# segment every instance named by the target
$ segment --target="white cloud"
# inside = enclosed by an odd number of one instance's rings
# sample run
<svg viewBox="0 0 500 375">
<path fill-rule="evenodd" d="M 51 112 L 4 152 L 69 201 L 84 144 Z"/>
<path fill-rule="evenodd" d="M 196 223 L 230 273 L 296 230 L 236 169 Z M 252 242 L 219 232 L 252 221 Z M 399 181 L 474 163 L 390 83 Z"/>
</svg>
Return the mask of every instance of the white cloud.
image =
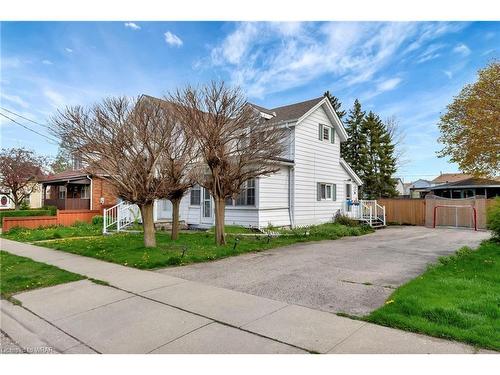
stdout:
<svg viewBox="0 0 500 375">
<path fill-rule="evenodd" d="M 73 49 L 66 47 L 65 50 L 66 52 L 71 53 L 73 52 Z"/>
<path fill-rule="evenodd" d="M 468 56 L 471 52 L 470 48 L 466 45 L 463 43 L 459 43 L 453 48 L 453 52 L 460 54 L 461 54 L 464 56 Z"/>
<path fill-rule="evenodd" d="M 128 22 L 124 23 L 124 25 L 126 28 L 129 28 L 133 30 L 140 30 L 141 28 L 140 26 L 133 22 Z"/>
<path fill-rule="evenodd" d="M 44 59 L 43 61 L 42 59 L 42 64 L 49 65 L 53 65 L 53 64 L 50 60 Z"/>
<path fill-rule="evenodd" d="M 430 44 L 424 52 L 417 57 L 417 63 L 422 63 L 437 58 L 442 55 L 441 54 L 436 52 L 438 51 L 444 47 L 446 46 L 442 44 Z"/>
<path fill-rule="evenodd" d="M 452 71 L 444 70 L 443 69 L 443 73 L 450 79 L 454 78 L 453 77 L 453 75 Z"/>
<path fill-rule="evenodd" d="M 3 92 L 1 92 L 0 95 L 1 98 L 10 102 L 18 105 L 24 108 L 28 108 L 29 106 L 29 104 L 20 97 L 16 95 L 10 95 L 6 94 Z"/>
<path fill-rule="evenodd" d="M 227 70 L 233 84 L 242 86 L 250 97 L 262 97 L 266 94 L 282 91 L 305 84 L 323 75 L 337 78 L 337 87 L 353 85 L 371 80 L 400 50 L 402 45 L 418 35 L 420 25 L 416 23 L 374 23 L 332 22 L 324 23 L 320 26 L 309 23 L 294 24 L 284 23 L 251 23 L 238 23 L 233 32 L 212 49 L 211 58 L 213 64 Z"/>
<path fill-rule="evenodd" d="M 51 89 L 43 89 L 43 94 L 48 100 L 53 107 L 58 108 L 63 107 L 67 102 L 64 96 L 57 92 Z"/>
<path fill-rule="evenodd" d="M 398 77 L 393 77 L 395 78 L 384 79 L 377 82 L 374 90 L 366 92 L 360 96 L 364 100 L 362 101 L 367 100 L 372 98 L 385 92 L 391 91 L 395 89 L 399 86 L 402 81 L 402 79 Z"/>
<path fill-rule="evenodd" d="M 377 91 L 382 92 L 390 91 L 393 90 L 401 83 L 402 79 L 400 78 L 392 78 L 387 80 L 379 82 L 377 85 Z"/>
<path fill-rule="evenodd" d="M 183 41 L 176 35 L 172 33 L 169 31 L 168 31 L 164 33 L 165 41 L 168 45 L 179 47 L 183 45 Z"/>
</svg>

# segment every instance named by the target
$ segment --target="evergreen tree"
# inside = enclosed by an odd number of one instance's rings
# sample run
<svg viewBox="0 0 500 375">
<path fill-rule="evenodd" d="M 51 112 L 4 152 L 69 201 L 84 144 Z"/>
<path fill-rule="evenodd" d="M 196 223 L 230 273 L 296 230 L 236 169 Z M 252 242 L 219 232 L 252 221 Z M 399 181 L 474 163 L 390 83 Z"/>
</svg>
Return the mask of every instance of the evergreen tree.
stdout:
<svg viewBox="0 0 500 375">
<path fill-rule="evenodd" d="M 360 171 L 360 176 L 363 180 L 364 184 L 362 188 L 363 197 L 371 199 L 375 199 L 381 197 L 389 197 L 397 195 L 394 185 L 395 182 L 392 176 L 396 171 L 396 159 L 394 156 L 394 145 L 389 131 L 387 127 L 381 120 L 379 116 L 371 111 L 364 118 L 360 127 L 361 140 L 359 149 Z"/>
<path fill-rule="evenodd" d="M 332 106 L 340 120 L 342 121 L 344 116 L 347 115 L 345 111 L 341 109 L 342 105 L 339 99 L 333 95 L 328 91 L 324 92 L 324 96 L 328 98 Z"/>
<path fill-rule="evenodd" d="M 366 143 L 366 139 L 363 134 L 360 133 L 362 123 L 366 113 L 362 111 L 360 102 L 356 99 L 353 107 L 349 112 L 348 118 L 345 123 L 348 140 L 341 144 L 341 156 L 353 169 L 361 178 L 363 174 L 362 165 L 366 163 L 366 160 L 362 160 L 364 155 L 360 153 L 362 146 Z"/>
</svg>

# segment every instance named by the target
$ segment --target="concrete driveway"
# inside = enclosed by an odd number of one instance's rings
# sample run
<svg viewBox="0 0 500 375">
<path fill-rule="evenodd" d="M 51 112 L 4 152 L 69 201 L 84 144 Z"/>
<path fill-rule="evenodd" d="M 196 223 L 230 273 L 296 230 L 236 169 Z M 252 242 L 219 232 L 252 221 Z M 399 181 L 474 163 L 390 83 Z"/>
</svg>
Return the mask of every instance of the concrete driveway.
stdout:
<svg viewBox="0 0 500 375">
<path fill-rule="evenodd" d="M 369 235 L 298 245 L 256 253 L 247 254 L 213 262 L 160 270 L 161 273 L 285 302 L 330 312 L 342 312 L 355 315 L 365 315 L 382 305 L 395 288 L 422 273 L 428 264 L 435 262 L 438 257 L 451 254 L 464 245 L 474 247 L 489 236 L 489 232 L 477 232 L 459 229 L 431 229 L 423 227 L 402 227 L 385 228 Z"/>
</svg>

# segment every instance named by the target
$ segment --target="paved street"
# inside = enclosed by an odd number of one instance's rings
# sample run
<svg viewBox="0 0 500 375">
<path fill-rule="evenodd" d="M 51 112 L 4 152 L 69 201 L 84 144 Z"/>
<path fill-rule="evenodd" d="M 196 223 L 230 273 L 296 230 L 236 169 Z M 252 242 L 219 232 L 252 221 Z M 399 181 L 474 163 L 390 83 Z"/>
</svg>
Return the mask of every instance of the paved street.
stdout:
<svg viewBox="0 0 500 375">
<path fill-rule="evenodd" d="M 280 301 L 330 312 L 343 312 L 355 315 L 365 315 L 382 305 L 395 288 L 424 272 L 428 264 L 436 262 L 438 257 L 452 254 L 460 247 L 466 245 L 474 247 L 490 235 L 486 232 L 477 232 L 459 229 L 439 229 L 435 230 L 423 227 L 388 227 L 366 236 L 344 238 L 339 240 L 308 243 L 257 253 L 246 254 L 217 261 L 161 270 L 163 274 L 239 291 Z"/>
<path fill-rule="evenodd" d="M 40 353 L 56 352 L 65 353 L 343 353 L 475 353 L 476 349 L 463 344 L 391 329 L 280 301 L 154 272 L 139 270 L 76 255 L 2 239 L 2 249 L 18 255 L 27 257 L 108 282 L 110 287 L 86 280 L 20 293 L 15 296 L 23 305 L 19 306 L 1 300 L 1 329 L 19 346 L 29 352 Z"/>
</svg>

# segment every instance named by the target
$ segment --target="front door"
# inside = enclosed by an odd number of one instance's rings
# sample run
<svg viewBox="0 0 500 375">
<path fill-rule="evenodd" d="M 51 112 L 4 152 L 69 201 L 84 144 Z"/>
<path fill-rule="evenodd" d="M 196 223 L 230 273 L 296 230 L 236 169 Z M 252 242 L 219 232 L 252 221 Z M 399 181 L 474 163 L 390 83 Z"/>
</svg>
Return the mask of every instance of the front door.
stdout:
<svg viewBox="0 0 500 375">
<path fill-rule="evenodd" d="M 213 218 L 212 201 L 210 193 L 207 189 L 203 188 L 202 205 L 201 209 L 202 207 L 201 219 L 202 223 L 213 223 Z"/>
<path fill-rule="evenodd" d="M 157 216 L 158 220 L 166 220 L 166 219 L 170 220 L 172 217 L 172 205 L 170 201 L 166 199 L 162 199 L 158 201 L 158 211 Z"/>
</svg>

